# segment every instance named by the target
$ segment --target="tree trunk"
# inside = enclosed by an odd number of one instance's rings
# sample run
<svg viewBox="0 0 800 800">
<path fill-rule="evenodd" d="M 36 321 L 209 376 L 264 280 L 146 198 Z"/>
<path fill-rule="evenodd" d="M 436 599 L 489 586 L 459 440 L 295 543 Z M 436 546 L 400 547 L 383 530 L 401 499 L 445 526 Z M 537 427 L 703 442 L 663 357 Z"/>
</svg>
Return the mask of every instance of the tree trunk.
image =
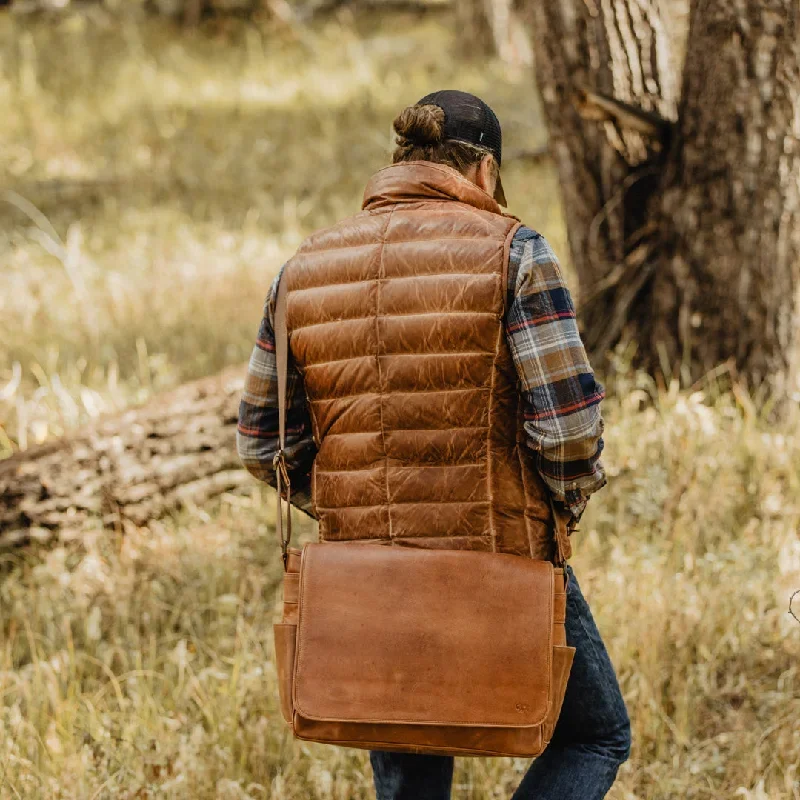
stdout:
<svg viewBox="0 0 800 800">
<path fill-rule="evenodd" d="M 552 153 L 560 176 L 572 255 L 580 283 L 582 323 L 588 347 L 597 361 L 622 342 L 636 342 L 638 363 L 651 371 L 693 382 L 725 361 L 753 386 L 764 385 L 782 394 L 794 379 L 798 345 L 798 287 L 800 283 L 800 102 L 799 0 L 695 0 L 692 7 L 680 98 L 670 38 L 656 0 L 555 0 L 528 3 L 531 30 L 545 32 L 534 41 L 537 75 L 547 117 Z"/>
<path fill-rule="evenodd" d="M 530 39 L 520 22 L 515 0 L 459 0 L 455 3 L 456 21 L 460 35 L 459 39 L 467 50 L 474 56 L 476 52 L 482 55 L 495 53 L 508 64 L 529 66 L 532 61 L 532 56 Z"/>
<path fill-rule="evenodd" d="M 793 384 L 797 362 L 800 273 L 800 2 L 796 0 L 751 0 L 740 5 L 730 0 L 700 0 L 692 9 L 677 135 L 678 144 L 667 167 L 660 204 L 664 249 L 653 287 L 654 339 L 665 342 L 665 355 L 672 363 L 691 364 L 705 372 L 729 358 L 756 386 L 769 381 L 781 394 Z"/>
<path fill-rule="evenodd" d="M 245 367 L 224 370 L 220 375 L 190 383 L 139 408 L 104 418 L 76 435 L 21 452 L 0 463 L 0 546 L 12 545 L 31 539 L 67 538 L 73 533 L 99 521 L 107 526 L 122 525 L 126 520 L 139 525 L 188 503 L 199 504 L 214 496 L 253 481 L 240 465 L 234 440 Z"/>
<path fill-rule="evenodd" d="M 624 309 L 616 313 L 625 321 L 653 248 L 653 233 L 647 227 L 648 200 L 654 191 L 665 156 L 663 139 L 617 118 L 601 105 L 603 98 L 611 98 L 667 119 L 675 116 L 677 94 L 670 44 L 657 4 L 632 0 L 558 0 L 546 3 L 530 2 L 530 20 L 535 36 L 534 48 L 537 79 L 545 108 L 551 152 L 559 172 L 572 257 L 581 290 L 582 319 L 587 345 L 596 358 L 616 343 L 620 331 L 610 334 L 609 328 L 619 328 L 609 318 L 617 302 L 625 295 Z"/>
</svg>

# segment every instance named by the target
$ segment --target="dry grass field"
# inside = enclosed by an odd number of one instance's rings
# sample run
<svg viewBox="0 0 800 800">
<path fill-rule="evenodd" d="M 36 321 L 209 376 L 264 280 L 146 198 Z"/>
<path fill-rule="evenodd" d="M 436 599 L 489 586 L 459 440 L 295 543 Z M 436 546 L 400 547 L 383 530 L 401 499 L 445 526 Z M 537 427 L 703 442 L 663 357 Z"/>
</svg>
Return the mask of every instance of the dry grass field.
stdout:
<svg viewBox="0 0 800 800">
<path fill-rule="evenodd" d="M 155 391 L 247 358 L 270 278 L 305 233 L 355 209 L 366 177 L 388 159 L 392 113 L 433 87 L 455 85 L 487 95 L 504 121 L 508 150 L 536 147 L 545 137 L 530 73 L 464 59 L 441 17 L 330 18 L 305 29 L 272 28 L 236 21 L 186 32 L 162 23 L 97 12 L 18 20 L 0 13 L 0 456 L 68 430 L 97 414 L 144 400 Z M 273 526 L 274 494 L 255 485 L 248 496 L 226 496 L 123 537 L 99 530 L 58 546 L 0 552 L 0 798 L 116 798 L 351 800 L 373 797 L 368 759 L 362 752 L 292 742 L 279 718 L 270 626 L 278 610 L 280 567 Z M 592 502 L 576 537 L 575 567 L 618 669 L 634 728 L 634 751 L 611 795 L 612 800 L 703 799 L 796 800 L 800 799 L 800 625 L 788 615 L 789 596 L 800 584 L 800 411 L 779 426 L 768 424 L 744 392 L 716 393 L 714 383 L 682 390 L 621 370 L 606 401 L 608 486 Z M 512 211 L 546 234 L 561 255 L 566 247 L 556 179 L 549 166 L 518 159 L 503 169 Z M 454 799 L 508 799 L 527 763 L 511 759 L 460 759 Z M 298 516 L 304 538 L 315 534 Z"/>
</svg>

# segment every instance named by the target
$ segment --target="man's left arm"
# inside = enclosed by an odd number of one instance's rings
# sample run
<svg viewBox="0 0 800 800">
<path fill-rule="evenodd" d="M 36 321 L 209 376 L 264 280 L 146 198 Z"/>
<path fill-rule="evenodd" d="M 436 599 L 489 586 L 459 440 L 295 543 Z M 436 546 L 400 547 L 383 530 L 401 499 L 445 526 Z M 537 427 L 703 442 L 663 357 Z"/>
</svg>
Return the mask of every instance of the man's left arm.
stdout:
<svg viewBox="0 0 800 800">
<path fill-rule="evenodd" d="M 266 300 L 257 338 L 249 363 L 239 413 L 237 432 L 237 450 L 244 467 L 255 477 L 271 486 L 276 486 L 273 459 L 279 447 L 277 365 L 275 351 L 274 316 L 278 285 L 283 269 L 272 285 Z M 291 481 L 292 504 L 314 517 L 311 500 L 310 474 L 316 452 L 302 378 L 290 354 L 288 359 L 287 376 L 286 462 Z"/>
<path fill-rule="evenodd" d="M 606 484 L 606 475 L 600 457 L 604 444 L 602 436 L 605 427 L 599 406 L 605 395 L 603 387 L 595 378 L 578 330 L 574 305 L 555 255 L 543 236 L 523 226 L 515 236 L 511 249 L 509 271 L 511 300 L 506 320 L 507 336 L 517 369 L 525 401 L 524 426 L 528 445 L 534 450 L 538 471 L 551 492 L 557 505 L 563 505 L 575 524 L 585 509 L 589 496 Z"/>
</svg>

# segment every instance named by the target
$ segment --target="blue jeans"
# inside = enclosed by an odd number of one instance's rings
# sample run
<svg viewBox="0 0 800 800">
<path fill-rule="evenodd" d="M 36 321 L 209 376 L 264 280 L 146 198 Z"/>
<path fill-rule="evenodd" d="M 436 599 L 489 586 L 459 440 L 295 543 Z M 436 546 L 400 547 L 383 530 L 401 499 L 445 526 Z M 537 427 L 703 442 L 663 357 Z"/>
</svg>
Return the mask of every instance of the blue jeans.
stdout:
<svg viewBox="0 0 800 800">
<path fill-rule="evenodd" d="M 568 565 L 566 635 L 568 644 L 577 648 L 560 716 L 550 743 L 541 756 L 534 760 L 511 800 L 602 800 L 614 782 L 619 766 L 628 758 L 630 750 L 630 723 L 614 670 L 589 608 L 572 571 Z M 374 778 L 377 800 L 450 800 L 454 757 L 372 751 L 370 755 Z"/>
</svg>

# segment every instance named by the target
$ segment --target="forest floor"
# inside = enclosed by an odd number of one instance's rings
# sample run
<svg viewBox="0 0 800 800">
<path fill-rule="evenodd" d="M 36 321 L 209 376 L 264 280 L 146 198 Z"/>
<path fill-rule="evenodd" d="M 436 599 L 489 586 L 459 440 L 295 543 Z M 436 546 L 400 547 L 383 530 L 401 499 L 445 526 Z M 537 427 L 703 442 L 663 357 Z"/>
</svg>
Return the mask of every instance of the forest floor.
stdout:
<svg viewBox="0 0 800 800">
<path fill-rule="evenodd" d="M 162 21 L 112 17 L 102 12 L 20 20 L 0 13 L 0 343 L 0 456 L 68 431 L 95 415 L 145 400 L 156 391 L 248 358 L 269 280 L 307 232 L 355 210 L 368 175 L 388 161 L 392 114 L 436 86 L 458 86 L 486 96 L 502 118 L 507 152 L 541 147 L 545 134 L 531 72 L 465 58 L 444 16 L 393 14 L 389 19 L 332 17 L 300 30 L 260 27 L 243 22 L 211 23 L 190 33 Z M 273 529 L 274 494 L 254 485 L 251 493 L 192 508 L 123 537 L 98 530 L 77 541 L 0 553 L 0 798 L 273 798 L 277 800 L 357 800 L 374 796 L 366 753 L 292 742 L 278 714 L 270 628 L 278 609 L 280 569 Z M 685 390 L 622 370 L 608 386 L 606 455 L 609 485 L 591 502 L 575 542 L 574 565 L 619 673 L 633 723 L 634 750 L 610 796 L 612 800 L 706 798 L 800 799 L 800 626 L 788 613 L 790 594 L 800 587 L 800 414 L 778 425 L 767 424 L 743 392 L 716 393 L 713 383 Z M 503 167 L 512 212 L 545 234 L 570 270 L 556 177 L 549 164 L 516 158 Z M 459 759 L 453 798 L 492 800 L 509 798 L 527 763 L 518 759 Z M 315 533 L 298 517 L 304 538 Z"/>
</svg>

